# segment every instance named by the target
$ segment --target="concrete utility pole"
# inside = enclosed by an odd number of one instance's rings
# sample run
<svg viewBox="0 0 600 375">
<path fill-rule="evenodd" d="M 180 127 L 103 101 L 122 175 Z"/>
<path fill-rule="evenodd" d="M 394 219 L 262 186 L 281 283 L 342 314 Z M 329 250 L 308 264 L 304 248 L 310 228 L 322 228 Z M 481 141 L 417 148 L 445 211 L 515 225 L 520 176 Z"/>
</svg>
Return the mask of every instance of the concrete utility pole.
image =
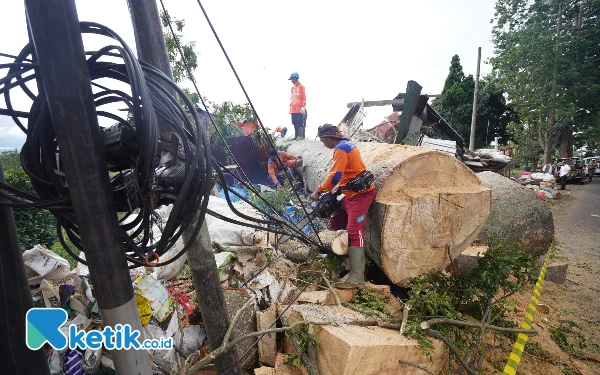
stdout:
<svg viewBox="0 0 600 375">
<path fill-rule="evenodd" d="M 224 297 L 206 223 L 205 221 L 197 238 L 192 238 L 192 234 L 197 218 L 193 222 L 183 234 L 183 239 L 186 244 L 192 242 L 187 254 L 199 306 L 205 325 L 206 332 L 209 344 L 212 350 L 218 348 L 222 343 L 229 325 L 229 321 Z M 162 30 L 162 26 L 156 2 L 145 0 L 127 0 L 134 30 L 139 59 L 152 65 L 163 72 L 166 76 L 172 79 L 172 72 Z M 230 374 L 242 374 L 242 366 L 238 364 L 232 368 L 238 359 L 235 350 L 231 349 L 226 354 L 216 358 L 215 364 L 219 373 L 223 373 L 228 369 Z M 161 138 L 170 139 L 169 134 L 172 132 L 168 126 L 159 124 Z M 167 87 L 172 96 L 176 96 L 173 88 Z"/>
<path fill-rule="evenodd" d="M 0 362 L 6 374 L 38 375 L 50 375 L 49 367 L 43 350 L 31 351 L 26 345 L 26 312 L 34 307 L 23 259 L 15 222 L 12 209 L 1 205 L 9 200 L 0 197 L 0 304 L 7 307 L 0 316 L 0 337 L 4 338 L 0 342 Z M 0 182 L 5 183 L 4 175 L 1 163 L 0 164 Z"/>
<path fill-rule="evenodd" d="M 55 129 L 74 212 L 88 263 L 92 283 L 104 325 L 114 327 L 118 324 L 129 324 L 132 330 L 143 331 L 132 286 L 123 244 L 118 228 L 118 222 L 110 187 L 105 154 L 93 98 L 91 83 L 75 4 L 75 0 L 25 0 L 27 19 L 37 55 L 44 90 L 50 113 Z M 111 354 L 117 374 L 152 374 L 149 357 L 146 350 L 112 350 Z"/>
<path fill-rule="evenodd" d="M 475 85 L 474 95 L 472 116 L 470 137 L 469 148 L 470 151 L 474 151 L 475 145 L 476 124 L 477 110 L 478 99 L 479 85 L 480 69 L 481 53 L 481 46 L 478 49 L 478 56 L 476 76 Z"/>
</svg>

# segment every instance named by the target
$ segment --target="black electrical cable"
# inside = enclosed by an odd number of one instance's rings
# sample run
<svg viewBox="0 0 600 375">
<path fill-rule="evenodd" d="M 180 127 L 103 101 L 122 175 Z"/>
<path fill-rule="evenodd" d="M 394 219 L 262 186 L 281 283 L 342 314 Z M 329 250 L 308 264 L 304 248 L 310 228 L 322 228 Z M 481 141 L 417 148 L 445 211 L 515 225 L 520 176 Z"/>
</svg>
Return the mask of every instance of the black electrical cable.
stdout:
<svg viewBox="0 0 600 375">
<path fill-rule="evenodd" d="M 302 230 L 292 223 L 274 218 L 271 220 L 264 220 L 258 219 L 245 215 L 237 210 L 233 205 L 229 192 L 232 193 L 255 209 L 260 212 L 266 217 L 273 217 L 266 212 L 228 186 L 222 172 L 219 168 L 213 168 L 219 178 L 219 182 L 224 188 L 225 198 L 231 210 L 237 215 L 247 220 L 262 224 L 277 226 L 282 226 L 288 228 L 292 233 L 286 232 L 286 234 L 291 235 L 297 238 L 303 243 L 318 246 L 310 237 L 306 236 Z M 215 164 L 219 165 L 218 161 L 214 160 Z M 261 230 L 273 231 L 267 228 Z M 278 234 L 283 232 L 275 232 Z"/>
<path fill-rule="evenodd" d="M 95 23 L 81 22 L 81 32 L 107 36 L 118 43 L 93 51 L 86 52 L 92 85 L 101 90 L 93 94 L 98 116 L 106 117 L 135 133 L 135 151 L 125 174 L 120 174 L 111 179 L 113 194 L 125 195 L 130 208 L 118 209 L 125 214 L 119 222 L 126 256 L 131 268 L 149 265 L 148 258 L 159 257 L 171 248 L 187 227 L 196 219 L 193 235 L 198 235 L 206 213 L 212 178 L 212 160 L 209 140 L 203 128 L 204 123 L 186 94 L 161 72 L 149 65 L 139 61 L 120 37 L 110 29 Z M 28 59 L 34 52 L 33 44 L 27 44 L 17 56 L 0 54 L 15 59 L 11 64 L 0 64 L 0 69 L 8 69 L 7 73 L 0 81 L 0 95 L 4 95 L 6 106 L 2 113 L 8 113 L 28 137 L 21 151 L 21 164 L 24 171 L 29 176 L 37 196 L 29 194 L 4 184 L 0 184 L 0 195 L 11 199 L 7 205 L 20 208 L 35 207 L 48 209 L 57 219 L 57 236 L 65 250 L 78 261 L 85 263 L 66 242 L 64 233 L 77 249 L 83 251 L 71 205 L 64 170 L 44 92 L 35 95 L 25 84 L 38 78 L 35 61 Z M 162 193 L 155 191 L 156 173 L 160 160 L 157 118 L 164 119 L 178 137 L 183 156 L 176 156 L 184 161 L 185 174 L 177 192 L 165 192 L 176 198 L 159 240 L 155 243 L 151 229 L 156 223 L 156 201 Z M 24 114 L 13 109 L 11 101 L 11 90 L 19 86 L 33 101 L 27 116 L 28 122 L 27 128 L 17 119 Z M 100 109 L 104 105 L 119 103 L 127 107 L 130 120 Z M 132 93 L 110 89 L 93 81 L 107 79 L 128 84 Z M 188 250 L 189 244 L 166 262 L 151 263 L 153 267 L 172 263 Z M 184 110 L 164 86 L 171 88 L 186 106 Z"/>
<path fill-rule="evenodd" d="M 275 145 L 269 136 L 267 131 L 263 125 L 253 104 L 233 65 L 210 20 L 200 0 L 197 0 L 202 12 L 204 15 L 224 55 L 228 62 L 230 67 L 236 78 L 257 120 L 259 125 L 263 131 L 272 150 L 276 152 L 277 159 L 281 165 L 284 165 L 278 154 Z M 323 243 L 320 238 L 317 230 L 312 220 L 297 191 L 294 188 L 293 190 L 305 214 L 309 219 L 311 226 L 315 233 L 317 238 L 322 246 L 324 247 Z M 285 176 L 291 184 L 293 184 L 293 180 L 288 171 L 284 169 Z M 160 0 L 164 10 L 166 14 L 166 10 L 164 7 L 163 0 Z M 180 53 L 183 59 L 183 54 L 180 49 Z M 188 71 L 188 74 L 192 75 Z"/>
<path fill-rule="evenodd" d="M 273 205 L 267 200 L 256 190 L 252 184 L 248 184 L 242 180 L 233 173 L 230 173 L 231 176 L 241 184 L 252 192 L 267 205 L 267 207 L 273 211 L 277 215 L 285 220 L 293 226 L 292 230 L 299 231 L 305 236 L 301 229 L 287 217 L 282 213 Z M 214 162 L 218 165 L 216 166 L 228 172 L 230 171 L 221 163 L 218 160 L 214 159 Z M 310 237 L 306 237 L 309 242 L 314 244 L 312 245 L 318 246 Z M 272 216 L 272 214 L 261 210 L 262 213 L 266 216 Z"/>
<path fill-rule="evenodd" d="M 252 109 L 270 145 L 271 149 L 276 151 L 275 146 L 270 139 L 266 130 L 262 124 L 254 107 L 230 60 L 217 35 L 201 4 L 200 5 L 213 32 L 227 59 Z M 206 111 L 208 113 L 208 108 L 197 86 L 179 42 L 169 19 L 168 25 L 187 72 L 188 76 L 194 87 L 196 92 Z M 220 131 L 210 115 L 210 119 L 216 131 L 236 165 L 249 183 L 251 181 L 240 166 Z M 323 245 L 315 226 L 304 205 L 297 191 L 293 190 L 295 194 L 311 225 L 322 248 Z M 293 184 L 292 178 L 286 170 L 283 170 L 291 184 Z M 162 0 L 160 0 L 161 6 L 165 14 L 168 14 L 165 6 Z M 278 161 L 282 164 L 282 162 L 277 154 Z M 252 189 L 255 193 L 260 196 L 260 193 Z"/>
</svg>

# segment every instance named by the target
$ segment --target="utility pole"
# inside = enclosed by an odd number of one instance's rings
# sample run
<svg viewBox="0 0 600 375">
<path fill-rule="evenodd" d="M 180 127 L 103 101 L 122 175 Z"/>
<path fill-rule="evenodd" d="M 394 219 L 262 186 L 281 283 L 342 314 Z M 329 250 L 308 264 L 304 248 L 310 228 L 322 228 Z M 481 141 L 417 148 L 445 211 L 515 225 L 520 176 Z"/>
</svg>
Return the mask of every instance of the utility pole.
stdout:
<svg viewBox="0 0 600 375">
<path fill-rule="evenodd" d="M 480 65 L 481 57 L 481 46 L 478 49 L 478 57 L 476 75 L 474 95 L 472 116 L 470 137 L 469 148 L 470 152 L 474 151 L 475 145 L 476 124 L 477 110 L 478 97 L 479 89 Z"/>
<path fill-rule="evenodd" d="M 73 208 L 89 268 L 94 291 L 104 325 L 114 327 L 118 324 L 129 324 L 132 330 L 143 331 L 132 286 L 123 244 L 119 234 L 117 217 L 111 193 L 104 149 L 94 103 L 89 73 L 75 4 L 75 0 L 25 0 L 27 19 L 37 56 L 44 90 L 38 95 L 45 95 L 56 134 Z M 111 350 L 116 373 L 120 375 L 147 375 L 152 374 L 148 352 L 143 350 Z"/>
<path fill-rule="evenodd" d="M 229 321 L 223 292 L 206 222 L 204 222 L 197 238 L 192 238 L 192 234 L 197 222 L 197 216 L 193 222 L 183 234 L 183 239 L 186 244 L 192 242 L 187 254 L 199 306 L 204 322 L 209 345 L 213 350 L 219 347 L 222 343 L 229 326 Z M 138 58 L 160 70 L 169 78 L 173 78 L 170 64 L 162 31 L 162 26 L 156 2 L 145 0 L 128 0 L 128 4 L 135 35 Z M 229 373 L 242 375 L 242 365 L 238 364 L 232 368 L 238 360 L 235 350 L 231 349 L 225 354 L 216 358 L 215 364 L 219 373 L 223 373 L 231 368 Z M 161 139 L 170 139 L 168 126 L 160 125 Z M 175 92 L 169 86 L 165 88 L 175 97 Z"/>
<path fill-rule="evenodd" d="M 6 374 L 37 375 L 50 375 L 48 364 L 43 350 L 32 351 L 26 345 L 26 312 L 34 307 L 23 259 L 12 208 L 1 205 L 10 201 L 0 196 L 0 305 L 7 307 L 0 317 L 0 337 L 4 338 L 0 343 L 0 362 Z M 5 183 L 4 173 L 0 162 L 0 182 Z"/>
</svg>

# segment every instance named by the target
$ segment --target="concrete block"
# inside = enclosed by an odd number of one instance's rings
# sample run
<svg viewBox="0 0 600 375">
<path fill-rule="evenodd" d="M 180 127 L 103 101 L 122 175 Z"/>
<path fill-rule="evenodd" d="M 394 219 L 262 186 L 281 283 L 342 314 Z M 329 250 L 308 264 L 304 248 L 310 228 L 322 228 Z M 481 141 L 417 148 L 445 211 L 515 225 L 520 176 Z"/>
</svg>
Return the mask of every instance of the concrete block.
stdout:
<svg viewBox="0 0 600 375">
<path fill-rule="evenodd" d="M 235 315 L 250 298 L 246 291 L 242 289 L 232 289 L 223 289 L 223 291 L 229 319 L 230 323 Z M 250 307 L 244 311 L 238 323 L 232 331 L 232 340 L 256 331 L 256 312 L 254 308 Z M 257 351 L 256 346 L 242 362 L 242 367 L 245 369 L 253 368 L 257 358 Z M 239 357 L 240 356 L 247 351 L 254 342 L 254 339 L 248 339 L 236 345 L 235 349 Z"/>
<path fill-rule="evenodd" d="M 546 271 L 545 280 L 550 281 L 557 284 L 563 284 L 566 282 L 568 269 L 568 263 L 554 263 L 548 265 Z"/>
<path fill-rule="evenodd" d="M 457 257 L 453 262 L 456 269 L 457 275 L 468 275 L 474 269 L 478 266 L 478 259 L 483 256 L 486 252 L 488 248 L 487 246 L 470 246 Z M 452 267 L 452 263 L 445 269 L 449 272 L 453 273 L 454 269 Z"/>
</svg>

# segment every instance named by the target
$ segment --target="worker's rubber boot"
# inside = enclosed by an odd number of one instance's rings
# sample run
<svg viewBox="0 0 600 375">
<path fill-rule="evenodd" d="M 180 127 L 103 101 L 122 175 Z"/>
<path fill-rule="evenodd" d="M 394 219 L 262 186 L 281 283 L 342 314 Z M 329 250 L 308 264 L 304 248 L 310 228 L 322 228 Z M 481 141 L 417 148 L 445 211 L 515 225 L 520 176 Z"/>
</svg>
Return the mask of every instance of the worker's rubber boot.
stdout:
<svg viewBox="0 0 600 375">
<path fill-rule="evenodd" d="M 294 138 L 293 136 L 292 140 L 296 140 L 299 136 L 300 132 L 299 134 L 299 128 L 296 126 L 294 126 Z"/>
<path fill-rule="evenodd" d="M 304 127 L 299 127 L 299 129 L 300 135 L 298 139 L 303 140 L 305 139 L 305 127 L 303 126 Z"/>
<path fill-rule="evenodd" d="M 338 283 L 334 286 L 341 289 L 352 289 L 357 288 L 365 284 L 364 274 L 365 268 L 365 255 L 364 248 L 353 246 L 349 246 L 350 272 L 348 278 L 343 282 Z"/>
</svg>

